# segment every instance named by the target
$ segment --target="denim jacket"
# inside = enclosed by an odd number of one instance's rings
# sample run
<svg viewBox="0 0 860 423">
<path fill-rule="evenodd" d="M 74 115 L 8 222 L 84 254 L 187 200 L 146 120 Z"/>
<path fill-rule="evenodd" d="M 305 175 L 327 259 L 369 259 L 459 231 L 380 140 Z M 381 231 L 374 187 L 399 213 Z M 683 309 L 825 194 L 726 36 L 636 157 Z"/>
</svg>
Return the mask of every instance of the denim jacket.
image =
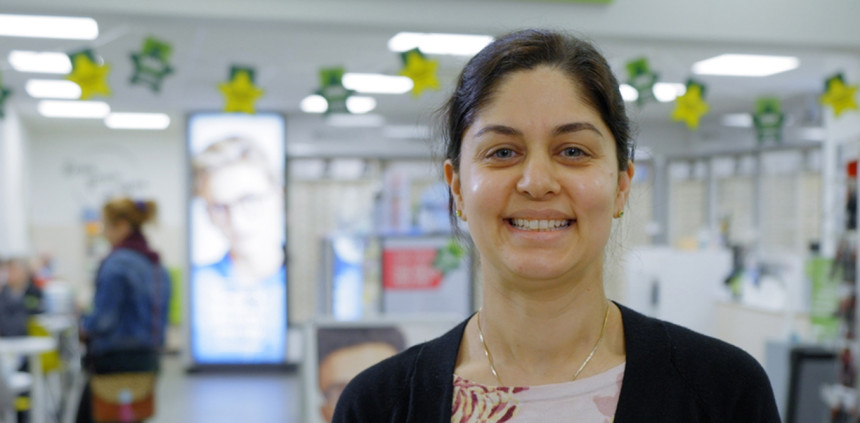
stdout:
<svg viewBox="0 0 860 423">
<path fill-rule="evenodd" d="M 121 351 L 144 350 L 155 350 L 163 346 L 168 304 L 171 290 L 169 275 L 164 267 L 151 261 L 141 253 L 125 248 L 117 248 L 102 263 L 97 273 L 95 295 L 92 312 L 82 319 L 82 328 L 90 336 L 89 353 L 97 355 Z"/>
</svg>

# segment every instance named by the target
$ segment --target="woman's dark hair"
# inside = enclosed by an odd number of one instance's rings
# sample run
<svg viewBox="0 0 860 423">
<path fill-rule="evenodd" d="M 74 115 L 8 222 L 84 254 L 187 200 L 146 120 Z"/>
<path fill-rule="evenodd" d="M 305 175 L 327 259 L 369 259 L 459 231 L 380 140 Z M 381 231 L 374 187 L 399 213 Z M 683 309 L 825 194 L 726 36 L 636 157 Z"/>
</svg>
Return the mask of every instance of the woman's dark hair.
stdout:
<svg viewBox="0 0 860 423">
<path fill-rule="evenodd" d="M 505 77 L 515 72 L 534 69 L 540 66 L 548 66 L 563 71 L 581 90 L 585 102 L 597 111 L 615 139 L 618 170 L 626 170 L 633 151 L 630 125 L 616 79 L 608 63 L 591 43 L 566 34 L 552 31 L 530 29 L 507 34 L 491 43 L 469 61 L 461 72 L 455 91 L 441 111 L 445 120 L 443 131 L 445 142 L 445 155 L 452 163 L 455 170 L 459 171 L 462 137 L 479 112 L 491 101 L 494 93 Z M 449 210 L 455 228 L 453 195 L 449 200 Z"/>
</svg>

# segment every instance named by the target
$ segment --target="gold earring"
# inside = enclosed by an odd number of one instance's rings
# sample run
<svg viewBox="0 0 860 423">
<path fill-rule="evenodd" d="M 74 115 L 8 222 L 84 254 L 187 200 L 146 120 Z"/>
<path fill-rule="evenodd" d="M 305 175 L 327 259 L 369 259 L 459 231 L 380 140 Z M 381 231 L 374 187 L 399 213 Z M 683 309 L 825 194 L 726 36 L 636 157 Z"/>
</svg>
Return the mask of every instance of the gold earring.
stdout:
<svg viewBox="0 0 860 423">
<path fill-rule="evenodd" d="M 617 219 L 619 219 L 624 215 L 624 211 L 622 210 L 623 211 L 618 211 L 614 217 Z"/>
<path fill-rule="evenodd" d="M 459 209 L 456 210 L 456 215 L 458 218 L 462 218 L 462 211 Z"/>
</svg>

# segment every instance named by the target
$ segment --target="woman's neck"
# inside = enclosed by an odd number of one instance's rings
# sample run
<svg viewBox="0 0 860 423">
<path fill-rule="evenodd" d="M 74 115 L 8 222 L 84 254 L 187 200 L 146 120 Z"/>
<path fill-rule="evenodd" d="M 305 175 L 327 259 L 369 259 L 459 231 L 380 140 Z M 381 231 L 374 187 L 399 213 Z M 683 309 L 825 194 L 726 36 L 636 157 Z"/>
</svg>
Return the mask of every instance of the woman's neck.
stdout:
<svg viewBox="0 0 860 423">
<path fill-rule="evenodd" d="M 606 336 L 602 325 L 611 307 L 603 290 L 602 272 L 598 271 L 588 277 L 561 282 L 549 283 L 541 282 L 539 286 L 531 281 L 493 279 L 495 275 L 483 273 L 484 301 L 480 314 L 482 329 L 486 344 L 495 361 L 495 366 L 506 384 L 521 381 L 525 384 L 538 384 L 568 381 L 593 349 L 599 338 Z"/>
</svg>

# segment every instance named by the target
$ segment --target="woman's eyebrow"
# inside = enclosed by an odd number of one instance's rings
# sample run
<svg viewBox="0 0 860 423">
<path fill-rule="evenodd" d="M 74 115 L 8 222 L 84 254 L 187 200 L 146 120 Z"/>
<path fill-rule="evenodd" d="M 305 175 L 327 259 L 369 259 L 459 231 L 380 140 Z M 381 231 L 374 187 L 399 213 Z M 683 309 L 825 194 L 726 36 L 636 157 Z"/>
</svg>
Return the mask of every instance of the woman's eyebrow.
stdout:
<svg viewBox="0 0 860 423">
<path fill-rule="evenodd" d="M 556 127 L 553 131 L 553 136 L 557 136 L 562 134 L 576 132 L 585 130 L 589 130 L 594 132 L 602 137 L 603 135 L 595 126 L 590 123 L 586 122 L 573 122 Z"/>
<path fill-rule="evenodd" d="M 493 132 L 504 135 L 517 136 L 521 136 L 523 135 L 522 131 L 516 129 L 508 126 L 500 125 L 487 125 L 479 130 L 474 136 L 477 137 L 489 132 Z"/>
</svg>

